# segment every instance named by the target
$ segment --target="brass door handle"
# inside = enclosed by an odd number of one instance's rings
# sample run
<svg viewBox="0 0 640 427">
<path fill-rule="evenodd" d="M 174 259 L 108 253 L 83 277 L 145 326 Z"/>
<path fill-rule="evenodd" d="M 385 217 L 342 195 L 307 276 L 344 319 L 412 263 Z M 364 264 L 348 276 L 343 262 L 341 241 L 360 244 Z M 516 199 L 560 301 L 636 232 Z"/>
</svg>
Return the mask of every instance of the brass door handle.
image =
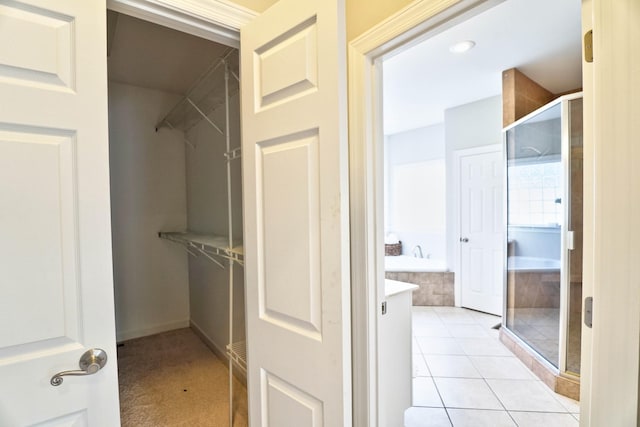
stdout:
<svg viewBox="0 0 640 427">
<path fill-rule="evenodd" d="M 79 363 L 79 370 L 75 370 L 63 371 L 56 374 L 51 378 L 50 382 L 52 386 L 59 386 L 63 381 L 63 376 L 82 376 L 95 374 L 97 372 L 105 366 L 107 362 L 107 355 L 105 351 L 98 348 L 87 350 L 81 357 Z"/>
</svg>

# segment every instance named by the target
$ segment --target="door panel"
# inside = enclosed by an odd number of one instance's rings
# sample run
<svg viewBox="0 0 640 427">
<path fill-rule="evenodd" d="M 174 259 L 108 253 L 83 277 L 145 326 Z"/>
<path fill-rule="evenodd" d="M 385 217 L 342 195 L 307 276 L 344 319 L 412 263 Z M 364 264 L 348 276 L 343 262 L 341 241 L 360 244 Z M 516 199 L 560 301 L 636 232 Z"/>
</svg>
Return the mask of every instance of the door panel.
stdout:
<svg viewBox="0 0 640 427">
<path fill-rule="evenodd" d="M 0 425 L 15 426 L 110 426 L 119 425 L 113 294 L 111 265 L 106 92 L 105 3 L 100 1 L 64 0 L 54 2 L 32 0 L 3 2 L 0 8 L 0 60 L 0 177 L 0 288 Z M 92 346 L 104 349 L 111 358 L 104 369 L 89 377 L 66 377 L 62 385 L 53 387 L 50 378 L 59 371 L 77 369 L 81 354 Z"/>
<path fill-rule="evenodd" d="M 460 260 L 461 306 L 498 315 L 502 314 L 503 301 L 502 280 L 502 226 L 502 156 L 500 151 L 460 155 L 460 238 Z"/>
<path fill-rule="evenodd" d="M 637 54 L 640 47 L 640 5 L 636 0 L 610 1 L 592 0 L 594 63 L 583 64 L 585 72 L 585 142 L 584 146 L 585 178 L 584 231 L 585 235 L 584 282 L 583 297 L 593 296 L 593 329 L 583 327 L 581 374 L 581 390 L 590 400 L 581 415 L 581 425 L 638 425 L 640 389 L 640 285 L 638 287 L 640 243 L 640 173 L 637 160 L 640 156 L 637 141 L 639 129 L 640 105 L 638 101 L 640 59 Z"/>
<path fill-rule="evenodd" d="M 72 37 L 74 26 L 74 17 L 49 9 L 9 3 L 0 5 L 0 24 L 3 34 L 11 35 L 12 40 L 20 41 L 20 49 L 11 43 L 0 44 L 0 79 L 6 81 L 13 80 L 26 86 L 37 86 L 55 90 L 74 89 L 73 71 L 74 72 L 73 56 L 75 49 Z"/>
<path fill-rule="evenodd" d="M 258 194 L 259 214 L 263 219 L 258 231 L 264 238 L 260 264 L 266 267 L 259 277 L 261 316 L 264 320 L 317 340 L 321 339 L 321 282 L 319 257 L 320 249 L 318 150 L 318 135 L 314 132 L 310 135 L 299 135 L 277 142 L 261 143 L 256 167 L 262 172 L 258 182 Z M 292 247 L 290 239 L 281 236 L 296 236 L 295 251 L 291 251 Z M 295 214 L 291 215 L 282 211 L 283 206 Z"/>
<path fill-rule="evenodd" d="M 349 425 L 351 421 L 350 406 L 350 348 L 348 244 L 348 202 L 346 120 L 344 6 L 342 1 L 315 0 L 311 1 L 281 0 L 242 30 L 243 188 L 244 192 L 249 408 L 251 425 L 298 426 Z"/>
<path fill-rule="evenodd" d="M 6 238 L 12 245 L 2 245 L 1 258 L 16 260 L 2 269 L 7 283 L 20 283 L 14 288 L 4 285 L 0 291 L 3 301 L 12 301 L 0 314 L 0 348 L 18 346 L 24 350 L 27 344 L 51 340 L 47 346 L 55 346 L 68 339 L 77 341 L 79 329 L 77 287 L 77 237 L 73 222 L 77 202 L 75 190 L 76 184 L 72 169 L 74 150 L 73 134 L 64 135 L 51 129 L 47 130 L 23 127 L 19 132 L 0 129 L 0 180 L 12 184 L 11 191 L 2 191 L 3 201 L 7 208 L 2 215 L 2 228 L 7 230 Z M 34 259 L 40 260 L 38 268 L 34 268 Z"/>
</svg>

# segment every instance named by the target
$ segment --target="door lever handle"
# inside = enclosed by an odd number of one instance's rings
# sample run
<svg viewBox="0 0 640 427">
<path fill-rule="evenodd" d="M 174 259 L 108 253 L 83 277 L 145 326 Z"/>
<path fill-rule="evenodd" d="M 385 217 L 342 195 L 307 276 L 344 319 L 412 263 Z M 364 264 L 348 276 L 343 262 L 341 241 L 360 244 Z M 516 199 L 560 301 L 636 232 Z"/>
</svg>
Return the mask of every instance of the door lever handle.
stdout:
<svg viewBox="0 0 640 427">
<path fill-rule="evenodd" d="M 107 355 L 105 351 L 98 348 L 87 350 L 81 357 L 79 363 L 79 370 L 62 371 L 56 374 L 51 378 L 50 382 L 52 386 L 58 386 L 63 383 L 63 376 L 82 376 L 95 374 L 97 372 L 105 366 L 107 362 Z"/>
<path fill-rule="evenodd" d="M 459 240 L 461 240 L 459 241 L 465 243 L 469 242 L 469 238 L 465 237 L 461 237 Z"/>
</svg>

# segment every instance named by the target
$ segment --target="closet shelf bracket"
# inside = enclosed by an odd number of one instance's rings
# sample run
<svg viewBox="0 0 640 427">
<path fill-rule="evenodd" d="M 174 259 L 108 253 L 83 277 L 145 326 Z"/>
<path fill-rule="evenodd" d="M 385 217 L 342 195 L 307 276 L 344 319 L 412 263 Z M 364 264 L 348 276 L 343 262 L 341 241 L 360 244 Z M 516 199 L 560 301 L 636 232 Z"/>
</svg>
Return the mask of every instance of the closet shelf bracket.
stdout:
<svg viewBox="0 0 640 427">
<path fill-rule="evenodd" d="M 187 249 L 189 253 L 193 254 L 190 250 L 195 250 L 219 266 L 224 269 L 224 265 L 214 257 L 219 257 L 233 261 L 241 265 L 244 264 L 242 245 L 237 245 L 229 246 L 228 241 L 225 237 L 212 234 L 208 234 L 189 232 L 158 232 L 160 238 L 180 244 Z"/>
<path fill-rule="evenodd" d="M 194 149 L 196 148 L 194 144 L 193 144 L 185 137 L 183 137 L 183 141 L 191 148 Z M 165 119 L 164 122 L 171 130 L 175 130 L 176 129 L 169 121 Z M 157 126 L 156 128 L 156 132 L 157 132 L 159 128 Z"/>
<path fill-rule="evenodd" d="M 224 153 L 224 155 L 227 161 L 230 161 L 241 158 L 241 147 L 239 147 Z"/>
<path fill-rule="evenodd" d="M 226 132 L 212 120 L 212 113 L 227 104 L 229 97 L 239 92 L 239 61 L 237 49 L 230 48 L 227 52 L 213 62 L 207 71 L 202 74 L 194 85 L 189 89 L 185 95 L 156 125 L 156 130 L 162 127 L 168 127 L 181 130 L 186 133 L 203 119 L 207 122 L 218 132 L 224 136 Z M 235 79 L 231 85 L 222 83 L 224 74 L 232 75 Z"/>
<path fill-rule="evenodd" d="M 226 133 L 219 128 L 199 107 L 189 98 L 187 96 L 186 100 L 202 117 L 204 119 L 215 129 L 222 135 L 224 136 L 225 134 Z"/>
<path fill-rule="evenodd" d="M 226 346 L 227 355 L 241 370 L 245 375 L 247 370 L 246 359 L 246 341 L 240 341 L 238 342 L 231 343 Z"/>
</svg>

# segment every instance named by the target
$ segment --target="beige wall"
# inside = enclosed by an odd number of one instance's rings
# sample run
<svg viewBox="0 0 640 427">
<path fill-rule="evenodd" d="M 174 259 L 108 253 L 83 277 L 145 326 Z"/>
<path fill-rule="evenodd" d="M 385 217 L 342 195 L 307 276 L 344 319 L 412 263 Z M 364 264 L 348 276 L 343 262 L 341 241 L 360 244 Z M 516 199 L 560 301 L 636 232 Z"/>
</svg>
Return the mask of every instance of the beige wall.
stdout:
<svg viewBox="0 0 640 427">
<path fill-rule="evenodd" d="M 231 0 L 231 2 L 236 4 L 258 12 L 262 12 L 276 2 L 276 0 Z"/>
<path fill-rule="evenodd" d="M 351 41 L 372 27 L 400 10 L 412 2 L 412 0 L 346 0 L 347 36 L 347 41 Z"/>
<path fill-rule="evenodd" d="M 345 0 L 346 6 L 347 34 L 347 41 L 351 41 L 355 38 L 383 20 L 392 15 L 412 2 L 412 0 Z M 234 3 L 248 8 L 258 12 L 262 12 L 277 1 L 275 0 L 233 0 Z"/>
</svg>

